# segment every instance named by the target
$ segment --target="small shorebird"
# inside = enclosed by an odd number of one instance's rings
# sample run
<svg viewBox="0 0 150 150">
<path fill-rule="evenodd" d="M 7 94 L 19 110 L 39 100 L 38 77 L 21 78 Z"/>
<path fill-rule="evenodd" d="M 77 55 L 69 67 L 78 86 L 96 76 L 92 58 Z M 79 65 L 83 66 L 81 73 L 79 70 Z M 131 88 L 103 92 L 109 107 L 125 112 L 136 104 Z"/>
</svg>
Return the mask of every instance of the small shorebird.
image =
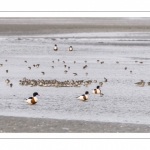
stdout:
<svg viewBox="0 0 150 150">
<path fill-rule="evenodd" d="M 58 61 L 60 61 L 59 58 Z"/>
<path fill-rule="evenodd" d="M 37 69 L 40 65 L 41 64 L 36 64 Z"/>
<path fill-rule="evenodd" d="M 141 64 L 143 64 L 143 62 L 138 62 Z"/>
<path fill-rule="evenodd" d="M 34 67 L 37 65 L 33 64 L 33 68 Z"/>
<path fill-rule="evenodd" d="M 69 65 L 68 68 L 69 69 L 70 69 Z"/>
<path fill-rule="evenodd" d="M 51 62 L 54 63 L 54 61 Z"/>
<path fill-rule="evenodd" d="M 40 72 L 44 75 L 46 73 L 44 72 Z"/>
<path fill-rule="evenodd" d="M 4 66 L 2 65 L 4 64 L 0 64 L 0 67 Z"/>
<path fill-rule="evenodd" d="M 7 59 L 4 61 L 7 62 Z"/>
<path fill-rule="evenodd" d="M 67 65 L 64 65 L 65 69 Z"/>
<path fill-rule="evenodd" d="M 95 89 L 91 92 L 94 94 L 100 94 L 100 86 L 97 86 L 96 89 Z"/>
<path fill-rule="evenodd" d="M 103 61 L 99 63 L 103 64 L 105 62 Z"/>
<path fill-rule="evenodd" d="M 102 96 L 105 94 L 101 93 L 101 89 L 100 92 L 100 97 L 104 97 Z"/>
<path fill-rule="evenodd" d="M 116 61 L 117 64 L 120 64 L 118 63 L 120 62 Z"/>
<path fill-rule="evenodd" d="M 6 73 L 8 73 L 8 70 L 6 70 Z"/>
<path fill-rule="evenodd" d="M 99 60 L 96 61 L 99 62 Z"/>
<path fill-rule="evenodd" d="M 135 61 L 136 64 L 138 61 Z"/>
<path fill-rule="evenodd" d="M 86 74 L 85 72 L 86 76 L 88 75 L 87 71 Z"/>
<path fill-rule="evenodd" d="M 14 85 L 11 83 L 10 86 L 11 87 Z"/>
<path fill-rule="evenodd" d="M 62 62 L 65 64 L 65 61 Z"/>
<path fill-rule="evenodd" d="M 56 51 L 58 50 L 58 48 L 56 44 L 55 43 L 53 50 Z"/>
<path fill-rule="evenodd" d="M 85 62 L 86 63 L 87 63 L 86 59 Z"/>
<path fill-rule="evenodd" d="M 31 67 L 28 67 L 29 70 L 31 70 Z"/>
<path fill-rule="evenodd" d="M 150 82 L 148 82 L 148 85 L 150 85 Z"/>
<path fill-rule="evenodd" d="M 74 65 L 76 62 L 77 61 L 74 61 Z"/>
<path fill-rule="evenodd" d="M 53 68 L 54 68 L 54 66 L 50 66 Z"/>
<path fill-rule="evenodd" d="M 71 45 L 68 50 L 71 51 L 73 51 L 73 47 Z"/>
<path fill-rule="evenodd" d="M 34 92 L 33 95 L 33 97 L 30 97 L 24 101 L 30 104 L 36 104 L 38 100 L 36 96 L 39 95 L 37 96 L 41 96 L 36 92 Z"/>
<path fill-rule="evenodd" d="M 76 98 L 79 100 L 85 101 L 89 98 L 88 97 L 89 92 L 87 91 L 86 90 L 85 94 L 82 95 Z"/>
<path fill-rule="evenodd" d="M 87 65 L 86 65 L 82 67 L 84 68 L 83 69 L 87 68 Z"/>
<path fill-rule="evenodd" d="M 126 70 L 127 70 L 127 67 L 123 68 Z"/>
<path fill-rule="evenodd" d="M 102 87 L 103 83 L 104 82 L 99 82 L 100 87 Z"/>
<path fill-rule="evenodd" d="M 104 82 L 107 82 L 107 80 L 104 76 Z"/>
<path fill-rule="evenodd" d="M 64 73 L 67 73 L 69 71 L 65 70 Z"/>
<path fill-rule="evenodd" d="M 24 62 L 27 63 L 26 59 Z"/>
<path fill-rule="evenodd" d="M 129 72 L 132 73 L 132 71 Z"/>
<path fill-rule="evenodd" d="M 4 81 L 8 84 L 10 81 L 11 80 L 7 79 Z"/>
<path fill-rule="evenodd" d="M 77 73 L 73 73 L 75 77 L 76 75 L 77 77 Z"/>
<path fill-rule="evenodd" d="M 97 80 L 94 80 L 94 83 L 97 83 Z"/>
<path fill-rule="evenodd" d="M 140 82 L 133 83 L 136 84 L 138 86 L 142 87 L 146 84 L 145 83 L 142 79 Z"/>
</svg>

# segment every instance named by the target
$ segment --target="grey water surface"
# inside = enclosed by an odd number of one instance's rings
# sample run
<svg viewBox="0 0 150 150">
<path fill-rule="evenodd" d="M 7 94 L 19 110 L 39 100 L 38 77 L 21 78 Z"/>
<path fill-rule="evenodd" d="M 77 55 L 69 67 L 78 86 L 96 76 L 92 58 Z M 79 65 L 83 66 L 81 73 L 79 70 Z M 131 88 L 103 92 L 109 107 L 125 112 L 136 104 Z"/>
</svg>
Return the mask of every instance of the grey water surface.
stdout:
<svg viewBox="0 0 150 150">
<path fill-rule="evenodd" d="M 0 69 L 0 115 L 10 116 L 34 117 L 39 118 L 49 118 L 75 120 L 81 120 L 107 122 L 136 123 L 134 124 L 150 124 L 150 88 L 147 84 L 150 80 L 150 33 L 138 32 L 115 32 L 107 33 L 87 33 L 65 34 L 42 35 L 30 36 L 0 36 L 0 64 L 4 64 Z M 19 80 L 25 77 L 31 79 L 56 79 L 61 81 L 68 80 L 96 80 L 100 82 L 104 80 L 104 77 L 108 79 L 108 82 L 104 82 L 101 90 L 104 95 L 103 97 L 92 94 L 92 91 L 99 83 L 93 83 L 87 87 L 83 86 L 79 87 L 41 87 L 37 86 L 33 87 L 19 85 Z M 32 95 L 33 92 L 37 92 L 41 95 L 38 98 L 38 103 L 35 105 L 30 105 L 24 102 L 24 99 Z M 89 99 L 85 102 L 77 100 L 76 97 L 86 92 L 84 91 L 90 91 Z M 137 87 L 134 83 L 143 79 L 146 83 L 144 87 Z M 63 71 L 68 69 L 64 67 L 63 61 L 65 61 L 67 66 L 70 66 L 70 69 L 66 75 Z M 5 82 L 6 78 L 10 79 L 10 83 L 14 83 L 12 89 Z M 53 51 L 54 44 L 58 44 L 58 51 Z M 74 50 L 71 52 L 67 50 L 70 45 L 72 45 Z M 39 68 L 33 67 L 33 64 L 37 64 L 41 64 Z M 143 61 L 143 64 L 135 63 L 136 59 L 138 61 Z M 97 63 L 97 60 L 104 61 L 104 64 Z M 89 66 L 84 70 L 83 68 L 84 64 Z M 77 73 L 78 75 L 74 77 L 73 73 Z M 31 70 L 27 70 L 29 66 L 31 66 Z M 84 75 L 88 71 L 88 76 Z M 8 69 L 9 73 L 4 72 Z M 45 75 L 40 74 L 44 71 Z M 7 58 L 8 62 L 4 62 Z M 77 64 L 73 64 L 75 60 Z M 119 64 L 115 63 L 119 60 Z M 50 68 L 54 65 L 54 69 Z M 127 70 L 123 69 L 127 66 Z M 130 72 L 132 69 L 132 75 Z M 26 59 L 27 63 L 24 62 Z M 84 62 L 86 59 L 87 63 Z"/>
</svg>

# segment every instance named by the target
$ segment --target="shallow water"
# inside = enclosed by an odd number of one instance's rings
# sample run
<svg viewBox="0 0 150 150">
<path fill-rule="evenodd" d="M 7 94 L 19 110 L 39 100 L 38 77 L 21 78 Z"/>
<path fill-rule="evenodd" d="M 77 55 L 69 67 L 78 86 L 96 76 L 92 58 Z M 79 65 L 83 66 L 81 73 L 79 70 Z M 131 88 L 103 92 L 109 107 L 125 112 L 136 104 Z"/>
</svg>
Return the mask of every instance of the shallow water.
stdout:
<svg viewBox="0 0 150 150">
<path fill-rule="evenodd" d="M 0 61 L 3 65 L 0 69 L 0 111 L 0 115 L 13 116 L 53 118 L 59 119 L 78 120 L 100 121 L 129 123 L 146 124 L 150 124 L 149 93 L 150 88 L 146 83 L 144 87 L 137 87 L 134 83 L 139 81 L 142 79 L 148 83 L 150 80 L 150 71 L 148 70 L 150 67 L 150 46 L 149 42 L 150 38 L 150 33 L 136 33 L 118 32 L 104 33 L 60 34 L 46 36 L 42 35 L 36 36 L 24 36 L 20 37 L 14 36 L 4 37 L 0 36 Z M 24 77 L 31 79 L 56 79 L 61 81 L 70 79 L 79 80 L 81 79 L 86 80 L 90 79 L 94 80 L 103 81 L 104 77 L 108 78 L 108 82 L 103 84 L 101 89 L 105 96 L 93 95 L 92 90 L 99 84 L 93 83 L 87 87 L 82 86 L 80 87 L 43 87 L 35 86 L 37 87 L 23 86 L 19 85 L 19 80 Z M 32 95 L 36 90 L 40 95 L 38 103 L 35 105 L 30 105 L 24 102 L 24 99 Z M 75 98 L 86 91 L 90 92 L 88 101 L 84 102 L 78 100 Z M 7 77 L 13 85 L 12 89 L 4 82 Z M 70 66 L 70 69 L 67 74 L 63 74 L 66 69 L 62 61 L 66 62 L 67 67 Z M 75 50 L 69 53 L 68 48 L 71 44 Z M 53 51 L 54 44 L 58 45 L 58 51 Z M 34 68 L 32 64 L 40 64 L 40 68 Z M 83 66 L 85 65 L 85 60 L 87 60 L 87 69 L 83 70 Z M 103 64 L 97 63 L 98 59 L 105 62 Z M 135 60 L 139 61 L 143 61 L 143 64 L 135 63 Z M 78 76 L 73 76 L 74 72 L 78 73 Z M 28 66 L 31 66 L 32 70 L 28 70 Z M 28 63 L 23 63 L 26 59 Z M 130 74 L 130 70 L 132 70 L 133 74 Z M 88 76 L 84 75 L 88 71 Z M 4 72 L 8 69 L 9 73 Z M 44 71 L 45 75 L 40 74 Z M 56 67 L 53 69 L 50 67 L 52 66 Z M 21 41 L 17 39 L 21 37 Z M 7 58 L 8 62 L 4 62 Z M 58 63 L 57 59 L 61 59 Z M 76 64 L 72 63 L 76 60 Z M 115 63 L 119 60 L 119 64 Z M 127 66 L 127 70 L 123 69 Z M 52 61 L 55 61 L 53 65 Z"/>
</svg>

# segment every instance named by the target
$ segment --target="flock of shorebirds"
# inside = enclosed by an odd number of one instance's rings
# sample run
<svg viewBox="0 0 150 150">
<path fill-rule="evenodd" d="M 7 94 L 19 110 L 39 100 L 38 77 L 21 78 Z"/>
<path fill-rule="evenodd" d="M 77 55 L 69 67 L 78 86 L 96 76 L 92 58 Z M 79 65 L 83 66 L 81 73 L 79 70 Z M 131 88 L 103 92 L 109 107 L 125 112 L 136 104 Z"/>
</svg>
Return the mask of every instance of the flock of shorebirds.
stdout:
<svg viewBox="0 0 150 150">
<path fill-rule="evenodd" d="M 97 81 L 98 80 L 80 80 L 74 81 L 76 80 L 71 80 L 59 81 L 55 79 L 55 80 L 43 80 L 37 79 L 39 80 L 32 79 L 32 80 L 25 78 L 21 79 L 23 80 L 19 80 L 19 84 L 22 85 L 30 85 L 31 87 L 35 86 L 52 87 L 80 87 L 81 85 L 86 86 L 87 86 L 92 83 L 92 82 L 97 83 Z M 98 83 L 99 85 L 91 92 L 94 94 L 98 94 L 102 97 L 104 95 L 101 91 L 100 87 L 102 87 L 103 83 L 103 82 L 107 82 L 107 80 L 108 79 L 104 78 L 104 81 Z M 30 97 L 27 99 L 25 101 L 30 104 L 36 104 L 38 99 L 37 98 L 36 96 L 40 95 L 36 92 L 34 92 L 32 97 Z M 85 94 L 84 94 L 80 96 L 76 98 L 83 101 L 86 101 L 88 98 L 89 92 L 87 91 L 86 90 Z M 145 83 L 142 79 L 140 82 L 134 83 L 138 86 L 142 87 L 146 84 Z M 4 81 L 11 86 L 10 87 L 14 86 L 13 85 L 8 78 Z M 53 49 L 54 51 L 58 51 L 58 48 L 56 44 L 55 44 Z M 68 49 L 69 51 L 73 51 L 73 47 L 71 45 Z M 37 67 L 37 68 L 41 65 L 39 64 L 33 64 L 33 67 Z M 141 62 L 135 61 L 135 63 L 143 64 L 143 62 Z M 62 62 L 65 64 L 64 67 L 65 69 L 67 66 L 65 63 L 65 61 Z M 99 60 L 96 61 L 99 62 L 102 64 L 104 63 L 104 61 L 100 62 Z M 78 74 L 73 72 L 74 76 L 77 76 Z M 84 69 L 88 67 L 86 64 L 83 68 Z M 63 72 L 65 73 L 69 72 L 66 70 Z M 44 75 L 46 73 L 44 72 L 40 72 Z M 118 60 L 117 62 L 116 60 L 116 64 L 119 64 Z M 4 64 L 0 64 L 0 67 L 4 66 L 2 65 Z M 31 67 L 28 67 L 29 70 L 31 70 Z M 70 69 L 70 66 L 68 66 L 68 70 Z M 127 70 L 127 67 L 126 67 L 123 69 Z M 9 60 L 5 60 L 6 63 Z M 8 70 L 6 70 L 6 73 L 8 73 Z M 148 82 L 148 85 L 150 85 L 150 82 Z M 24 62 L 27 63 L 26 59 Z M 74 61 L 74 65 L 76 62 L 77 61 Z M 85 74 L 88 75 L 87 71 Z M 132 75 L 132 70 L 130 72 Z M 85 62 L 86 63 L 87 63 L 86 59 Z M 59 58 L 58 61 L 60 61 Z M 51 62 L 54 63 L 54 61 Z M 51 67 L 54 68 L 54 66 Z"/>
</svg>

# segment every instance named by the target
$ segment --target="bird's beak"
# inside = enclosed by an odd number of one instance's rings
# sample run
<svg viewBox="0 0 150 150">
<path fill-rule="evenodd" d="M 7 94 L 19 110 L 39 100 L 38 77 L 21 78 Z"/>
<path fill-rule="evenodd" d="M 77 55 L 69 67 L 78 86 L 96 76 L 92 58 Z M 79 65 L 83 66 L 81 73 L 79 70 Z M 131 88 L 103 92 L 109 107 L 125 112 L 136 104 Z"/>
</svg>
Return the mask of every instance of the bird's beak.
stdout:
<svg viewBox="0 0 150 150">
<path fill-rule="evenodd" d="M 38 96 L 40 96 L 39 93 Z"/>
</svg>

